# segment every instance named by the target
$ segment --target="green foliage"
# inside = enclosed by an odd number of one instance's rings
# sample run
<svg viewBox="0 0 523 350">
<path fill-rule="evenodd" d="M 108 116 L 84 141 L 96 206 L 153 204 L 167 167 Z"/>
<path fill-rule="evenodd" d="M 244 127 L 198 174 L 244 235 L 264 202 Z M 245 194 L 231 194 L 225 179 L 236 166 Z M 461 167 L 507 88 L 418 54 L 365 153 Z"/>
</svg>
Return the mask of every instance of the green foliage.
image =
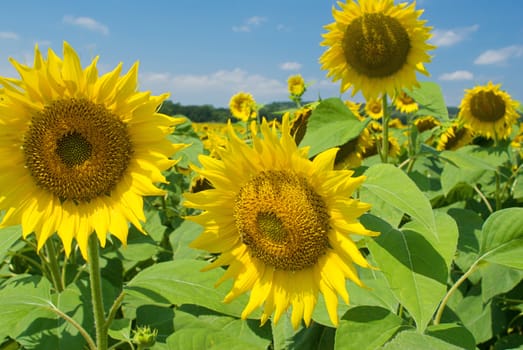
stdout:
<svg viewBox="0 0 523 350">
<path fill-rule="evenodd" d="M 351 236 L 373 268 L 356 268 L 364 287 L 347 280 L 350 303 L 339 302 L 337 312 L 340 317 L 338 328 L 333 326 L 323 295 L 319 294 L 309 328 L 302 324 L 295 331 L 290 322 L 290 310 L 285 311 L 276 325 L 272 318 L 260 325 L 260 309 L 242 320 L 241 315 L 249 299 L 248 291 L 228 303 L 222 302 L 232 286 L 230 278 L 216 285 L 225 272 L 222 267 L 202 272 L 217 255 L 190 248 L 190 243 L 203 232 L 203 227 L 185 218 L 196 211 L 182 207 L 183 193 L 194 190 L 192 165 L 201 166 L 197 157 L 208 151 L 192 127 L 195 121 L 226 121 L 230 111 L 209 106 L 183 106 L 166 101 L 160 111 L 170 115 L 186 115 L 186 119 L 168 139 L 172 142 L 189 144 L 176 155 L 180 162 L 164 174 L 170 183 L 160 185 L 167 191 L 166 196 L 147 198 L 144 203 L 146 236 L 131 225 L 126 245 L 110 238 L 101 252 L 101 280 L 109 343 L 112 349 L 137 350 L 139 339 L 153 349 L 258 349 L 262 350 L 305 349 L 466 349 L 495 350 L 519 348 L 523 345 L 523 175 L 521 154 L 510 146 L 510 140 L 481 140 L 454 151 L 439 151 L 425 143 L 438 133 L 417 133 L 411 122 L 418 116 L 433 115 L 445 123 L 458 111 L 446 108 L 440 88 L 435 83 L 421 83 L 421 87 L 407 91 L 421 106 L 419 111 L 405 119 L 410 125 L 393 133 L 405 141 L 400 154 L 391 164 L 383 163 L 378 156 L 365 159 L 362 166 L 352 170 L 367 179 L 354 195 L 371 206 L 371 210 L 358 219 L 365 227 L 378 233 L 376 237 Z M 22 240 L 20 226 L 0 228 L 0 350 L 23 349 L 85 349 L 95 334 L 89 275 L 84 261 L 75 249 L 67 259 L 62 250 L 52 255 L 58 240 L 54 236 L 49 239 L 51 247 L 46 246 L 37 252 L 33 234 Z M 338 97 L 317 101 L 306 126 L 307 131 L 300 145 L 310 147 L 310 157 L 356 139 L 371 120 L 360 121 Z M 265 105 L 260 114 L 277 117 L 294 106 L 287 103 Z M 413 138 L 404 136 L 410 131 L 418 144 L 408 144 Z M 58 275 L 50 269 L 54 256 Z"/>
<path fill-rule="evenodd" d="M 307 132 L 299 146 L 310 146 L 310 156 L 314 156 L 319 153 L 329 148 L 339 146 L 357 137 L 366 125 L 366 123 L 359 121 L 342 101 L 336 98 L 331 98 L 322 101 L 315 109 L 312 113 L 307 124 Z"/>
</svg>

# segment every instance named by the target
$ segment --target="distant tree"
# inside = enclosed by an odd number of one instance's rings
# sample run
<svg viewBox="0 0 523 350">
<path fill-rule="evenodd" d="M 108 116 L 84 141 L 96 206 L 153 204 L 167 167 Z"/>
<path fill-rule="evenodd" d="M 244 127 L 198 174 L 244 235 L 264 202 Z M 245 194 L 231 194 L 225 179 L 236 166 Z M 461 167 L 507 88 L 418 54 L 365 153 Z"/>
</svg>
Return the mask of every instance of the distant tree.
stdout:
<svg viewBox="0 0 523 350">
<path fill-rule="evenodd" d="M 229 117 L 230 119 L 230 111 L 226 108 L 216 108 L 211 105 L 182 105 L 179 103 L 174 103 L 170 100 L 166 100 L 161 106 L 159 112 L 171 116 L 178 115 L 182 115 L 194 122 L 226 122 Z"/>
</svg>

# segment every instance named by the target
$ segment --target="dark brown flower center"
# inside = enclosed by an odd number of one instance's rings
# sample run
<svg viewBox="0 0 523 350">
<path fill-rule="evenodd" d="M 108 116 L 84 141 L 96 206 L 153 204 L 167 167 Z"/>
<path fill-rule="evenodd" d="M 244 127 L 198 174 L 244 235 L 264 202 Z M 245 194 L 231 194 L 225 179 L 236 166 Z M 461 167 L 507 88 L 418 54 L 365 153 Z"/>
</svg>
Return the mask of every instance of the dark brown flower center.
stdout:
<svg viewBox="0 0 523 350">
<path fill-rule="evenodd" d="M 63 201 L 70 200 L 76 202 L 87 202 L 102 195 L 109 195 L 121 179 L 129 164 L 133 150 L 126 125 L 115 115 L 103 106 L 84 99 L 63 99 L 54 101 L 33 116 L 29 128 L 26 133 L 23 147 L 27 167 L 37 185 L 55 195 Z"/>
<path fill-rule="evenodd" d="M 268 265 L 280 270 L 298 271 L 314 265 L 325 252 L 328 247 L 329 215 L 325 202 L 304 177 L 295 174 L 289 171 L 278 171 L 272 170 L 262 172 L 254 177 L 241 188 L 236 198 L 234 209 L 235 222 L 243 242 L 248 248 L 251 254 Z"/>
<path fill-rule="evenodd" d="M 470 108 L 472 116 L 477 119 L 483 122 L 494 123 L 499 120 L 503 118 L 505 114 L 505 103 L 502 97 L 492 91 L 480 91 L 472 96 L 470 103 Z"/>
<path fill-rule="evenodd" d="M 396 74 L 407 62 L 407 58 L 411 48 L 410 38 L 408 33 L 399 21 L 393 17 L 387 16 L 381 13 L 367 13 L 349 23 L 346 29 L 343 42 L 342 43 L 347 64 L 360 74 L 372 78 L 383 78 Z"/>
</svg>

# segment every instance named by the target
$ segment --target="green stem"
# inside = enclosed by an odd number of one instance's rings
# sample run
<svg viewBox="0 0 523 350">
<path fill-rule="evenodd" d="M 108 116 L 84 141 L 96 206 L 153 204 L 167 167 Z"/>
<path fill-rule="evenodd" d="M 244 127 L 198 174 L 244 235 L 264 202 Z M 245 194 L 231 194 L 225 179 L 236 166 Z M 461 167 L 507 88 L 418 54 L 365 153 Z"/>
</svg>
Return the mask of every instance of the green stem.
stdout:
<svg viewBox="0 0 523 350">
<path fill-rule="evenodd" d="M 493 209 L 488 200 L 485 196 L 477 186 L 478 185 L 474 185 L 473 188 L 483 201 L 487 207 L 487 208 L 491 214 L 493 211 Z"/>
<path fill-rule="evenodd" d="M 101 279 L 101 274 L 99 262 L 99 249 L 97 236 L 91 233 L 88 244 L 88 264 L 90 279 L 90 283 L 92 302 L 96 333 L 96 338 L 97 350 L 107 350 L 108 346 L 108 342 L 107 327 L 105 327 L 105 316 L 104 312 Z"/>
<path fill-rule="evenodd" d="M 97 350 L 96 343 L 95 345 L 94 341 L 84 328 L 72 318 L 60 310 L 55 306 L 51 304 L 50 306 L 51 306 L 50 310 L 52 311 L 69 323 L 78 330 L 87 343 L 90 350 Z"/>
<path fill-rule="evenodd" d="M 500 210 L 501 208 L 501 196 L 502 194 L 500 190 L 500 179 L 499 174 L 496 170 L 495 176 L 496 180 L 496 184 L 495 199 L 496 211 Z"/>
<path fill-rule="evenodd" d="M 480 260 L 478 260 L 472 264 L 468 270 L 463 274 L 449 290 L 443 299 L 438 309 L 434 319 L 434 325 L 438 325 L 440 323 L 443 311 L 448 301 L 452 295 L 458 288 L 476 269 Z"/>
<path fill-rule="evenodd" d="M 108 315 L 105 321 L 105 325 L 104 325 L 107 330 L 110 326 L 115 317 L 118 310 L 123 300 L 125 295 L 124 291 L 123 290 L 115 300 L 109 311 Z"/>
<path fill-rule="evenodd" d="M 382 138 L 381 157 L 382 163 L 388 163 L 389 143 L 389 128 L 388 123 L 389 125 L 390 114 L 388 110 L 387 96 L 385 93 L 382 98 L 382 107 L 383 111 L 382 126 Z"/>
<path fill-rule="evenodd" d="M 50 273 L 53 285 L 57 292 L 60 293 L 64 290 L 64 286 L 62 282 L 59 265 L 57 257 L 57 253 L 55 247 L 55 246 L 51 236 L 50 238 L 46 240 L 45 247 L 46 251 L 45 264 Z"/>
</svg>

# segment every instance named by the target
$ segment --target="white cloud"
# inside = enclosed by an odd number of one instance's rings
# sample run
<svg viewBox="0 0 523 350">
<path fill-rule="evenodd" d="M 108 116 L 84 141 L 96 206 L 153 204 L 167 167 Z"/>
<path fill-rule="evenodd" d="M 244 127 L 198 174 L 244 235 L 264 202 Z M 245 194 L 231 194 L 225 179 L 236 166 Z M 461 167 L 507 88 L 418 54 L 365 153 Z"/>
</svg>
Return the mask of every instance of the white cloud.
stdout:
<svg viewBox="0 0 523 350">
<path fill-rule="evenodd" d="M 258 103 L 264 103 L 287 99 L 287 83 L 257 74 L 252 74 L 239 68 L 231 70 L 221 70 L 208 74 L 199 75 L 193 74 L 174 75 L 170 73 L 160 73 L 156 72 L 142 73 L 139 78 L 143 89 L 151 90 L 155 94 L 167 92 L 171 93 L 170 100 L 184 104 L 211 104 L 218 107 L 226 107 L 232 95 L 240 91 L 248 92 L 252 94 Z"/>
<path fill-rule="evenodd" d="M 464 70 L 458 70 L 453 72 L 441 74 L 438 78 L 439 80 L 450 81 L 452 81 L 473 80 L 474 76 L 471 72 Z"/>
<path fill-rule="evenodd" d="M 519 45 L 513 45 L 499 49 L 494 49 L 485 51 L 478 56 L 473 63 L 480 65 L 489 64 L 502 64 L 507 62 L 510 58 L 523 56 L 523 46 Z"/>
<path fill-rule="evenodd" d="M 289 61 L 290 62 L 285 62 L 279 65 L 280 69 L 287 71 L 296 71 L 301 69 L 303 65 L 297 62 Z"/>
<path fill-rule="evenodd" d="M 19 39 L 19 35 L 17 33 L 11 32 L 0 32 L 0 39 L 6 39 L 15 40 Z"/>
<path fill-rule="evenodd" d="M 260 26 L 263 22 L 267 21 L 267 18 L 260 16 L 253 16 L 251 17 L 246 19 L 242 25 L 235 26 L 231 27 L 234 32 L 249 32 L 255 27 L 256 27 Z"/>
<path fill-rule="evenodd" d="M 433 31 L 433 35 L 430 41 L 433 45 L 440 47 L 445 46 L 452 46 L 466 39 L 470 34 L 475 32 L 479 29 L 479 25 L 476 24 L 468 27 L 463 27 L 445 30 L 439 30 L 437 29 Z"/>
<path fill-rule="evenodd" d="M 108 35 L 109 31 L 108 27 L 104 25 L 92 18 L 88 17 L 76 17 L 68 15 L 63 17 L 63 22 L 69 24 L 87 29 L 96 32 L 98 32 L 104 35 Z"/>
<path fill-rule="evenodd" d="M 265 17 L 258 16 L 255 16 L 251 17 L 246 20 L 246 24 L 251 25 L 257 26 L 261 24 L 267 20 Z"/>
</svg>

